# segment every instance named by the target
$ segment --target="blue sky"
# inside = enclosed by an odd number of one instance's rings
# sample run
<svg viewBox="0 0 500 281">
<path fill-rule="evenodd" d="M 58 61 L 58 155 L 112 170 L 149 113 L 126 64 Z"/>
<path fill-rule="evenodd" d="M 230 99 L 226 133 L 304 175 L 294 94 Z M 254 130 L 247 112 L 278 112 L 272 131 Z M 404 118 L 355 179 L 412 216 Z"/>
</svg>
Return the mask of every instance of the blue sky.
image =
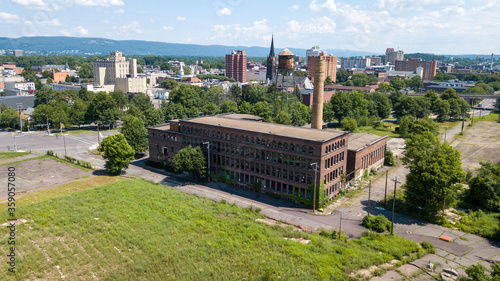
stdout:
<svg viewBox="0 0 500 281">
<path fill-rule="evenodd" d="M 350 0 L 264 1 L 222 0 L 200 1 L 178 1 L 80 0 L 0 0 L 0 37 L 50 36 L 102 37 L 119 40 L 132 39 L 177 43 L 212 44 L 250 46 L 269 46 L 272 33 L 277 47 L 309 48 L 317 44 L 323 49 L 347 49 L 383 53 L 387 47 L 399 48 L 407 53 L 420 52 L 442 54 L 500 53 L 500 0 Z"/>
</svg>

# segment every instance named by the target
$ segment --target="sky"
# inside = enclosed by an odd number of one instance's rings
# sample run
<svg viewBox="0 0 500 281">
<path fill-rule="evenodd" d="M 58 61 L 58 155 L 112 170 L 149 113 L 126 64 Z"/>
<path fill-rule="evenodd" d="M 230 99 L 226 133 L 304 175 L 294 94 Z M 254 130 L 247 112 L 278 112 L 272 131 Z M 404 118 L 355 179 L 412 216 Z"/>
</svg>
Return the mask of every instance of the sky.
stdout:
<svg viewBox="0 0 500 281">
<path fill-rule="evenodd" d="M 372 52 L 383 54 L 388 47 L 402 50 L 406 53 L 465 54 L 483 54 L 500 53 L 500 0 L 310 0 L 294 1 L 270 0 L 266 1 L 256 0 L 251 1 L 235 0 L 185 1 L 156 0 L 142 1 L 116 0 L 0 0 L 0 37 L 51 36 L 97 37 L 119 40 L 140 40 L 208 45 L 247 46 L 269 47 L 273 34 L 276 48 L 309 48 L 317 44 L 322 49 L 343 49 Z"/>
</svg>

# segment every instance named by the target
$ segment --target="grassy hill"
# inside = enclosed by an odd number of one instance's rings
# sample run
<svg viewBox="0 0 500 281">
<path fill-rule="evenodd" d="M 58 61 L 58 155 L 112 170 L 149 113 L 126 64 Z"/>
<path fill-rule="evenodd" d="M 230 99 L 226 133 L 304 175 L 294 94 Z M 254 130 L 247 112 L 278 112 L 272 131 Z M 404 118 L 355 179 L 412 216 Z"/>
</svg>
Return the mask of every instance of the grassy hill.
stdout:
<svg viewBox="0 0 500 281">
<path fill-rule="evenodd" d="M 290 227 L 270 226 L 254 221 L 264 216 L 257 210 L 239 208 L 230 204 L 214 202 L 140 179 L 122 179 L 110 177 L 93 177 L 17 198 L 17 217 L 28 220 L 17 228 L 16 238 L 17 258 L 16 275 L 8 273 L 6 262 L 0 266 L 0 280 L 19 280 L 34 279 L 53 280 L 63 277 L 67 280 L 181 280 L 310 280 L 322 279 L 348 280 L 351 272 L 395 259 L 407 261 L 423 254 L 423 250 L 417 243 L 388 235 L 366 235 L 360 239 L 336 240 L 324 236 L 296 231 Z M 5 257 L 7 249 L 8 230 L 3 226 L 0 230 L 0 253 Z M 0 205 L 0 223 L 7 221 L 6 202 Z M 284 238 L 300 238 L 311 240 L 307 245 Z"/>
</svg>

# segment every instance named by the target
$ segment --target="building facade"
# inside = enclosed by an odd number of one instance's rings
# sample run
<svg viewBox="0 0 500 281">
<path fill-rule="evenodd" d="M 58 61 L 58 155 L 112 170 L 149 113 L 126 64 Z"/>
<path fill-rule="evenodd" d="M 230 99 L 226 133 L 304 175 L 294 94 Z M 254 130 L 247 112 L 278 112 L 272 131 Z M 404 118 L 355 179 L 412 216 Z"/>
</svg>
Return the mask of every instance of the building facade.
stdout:
<svg viewBox="0 0 500 281">
<path fill-rule="evenodd" d="M 400 50 L 396 51 L 392 48 L 386 48 L 385 61 L 386 66 L 387 64 L 394 65 L 396 60 L 404 60 L 404 52 Z"/>
<path fill-rule="evenodd" d="M 379 57 L 359 57 L 357 58 L 341 58 L 340 63 L 341 63 L 341 67 L 346 69 L 357 68 L 365 68 L 373 66 L 379 66 L 381 63 L 381 58 Z"/>
<path fill-rule="evenodd" d="M 329 200 L 341 191 L 340 175 L 346 172 L 347 166 L 347 150 L 349 143 L 349 132 L 334 130 L 322 130 L 269 123 L 262 122 L 262 118 L 250 115 L 236 114 L 223 114 L 182 120 L 174 120 L 169 123 L 148 128 L 150 160 L 165 163 L 172 162 L 175 154 L 181 149 L 188 146 L 200 146 L 208 154 L 206 143 L 210 145 L 210 174 L 221 180 L 231 183 L 236 186 L 254 190 L 278 194 L 283 198 L 306 200 L 313 200 L 312 190 L 315 185 L 318 189 L 324 183 L 322 193 Z"/>
<path fill-rule="evenodd" d="M 308 57 L 313 56 L 319 56 L 320 52 L 321 52 L 318 45 L 314 45 L 311 49 L 306 50 L 306 59 L 305 64 L 308 65 Z"/>
<path fill-rule="evenodd" d="M 420 67 L 422 68 L 421 73 L 422 73 L 421 78 L 425 81 L 432 81 L 436 73 L 437 65 L 437 61 L 434 60 L 430 61 L 424 61 L 420 59 L 408 59 L 404 60 L 395 60 L 395 66 L 394 71 L 406 71 L 415 72 Z"/>
<path fill-rule="evenodd" d="M 312 82 L 314 83 L 314 77 L 316 61 L 321 55 L 324 58 L 325 62 L 325 77 L 331 76 L 329 77 L 331 78 L 333 83 L 337 82 L 336 81 L 337 66 L 337 62 L 338 58 L 330 54 L 331 55 L 326 55 L 326 53 L 321 52 L 320 51 L 319 56 L 309 56 L 308 59 L 307 67 L 308 71 L 308 75 Z"/>
<path fill-rule="evenodd" d="M 122 52 L 116 51 L 112 51 L 108 59 L 102 60 L 97 60 L 93 62 L 94 78 L 94 83 L 96 86 L 111 85 L 115 86 L 114 90 L 126 93 L 130 92 L 135 93 L 146 93 L 146 77 L 137 77 L 137 63 L 136 59 L 132 59 L 126 60 Z"/>
<path fill-rule="evenodd" d="M 244 50 L 233 50 L 232 54 L 227 54 L 225 58 L 226 64 L 226 76 L 230 78 L 234 78 L 238 82 L 243 83 L 247 82 L 246 74 L 247 62 L 247 57 Z"/>
<path fill-rule="evenodd" d="M 350 134 L 349 141 L 347 159 L 347 176 L 348 180 L 361 178 L 365 173 L 369 173 L 372 169 L 376 170 L 384 164 L 387 140 L 387 136 L 381 137 L 376 135 L 365 133 L 358 133 L 356 134 Z"/>
</svg>

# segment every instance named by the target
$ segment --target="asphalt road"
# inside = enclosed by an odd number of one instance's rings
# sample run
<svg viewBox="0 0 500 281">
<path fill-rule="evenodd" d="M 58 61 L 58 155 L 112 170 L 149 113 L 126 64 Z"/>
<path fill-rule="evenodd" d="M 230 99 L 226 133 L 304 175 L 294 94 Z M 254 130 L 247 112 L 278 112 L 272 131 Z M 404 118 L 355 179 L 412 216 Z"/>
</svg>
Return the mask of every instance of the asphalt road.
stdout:
<svg viewBox="0 0 500 281">
<path fill-rule="evenodd" d="M 54 134 L 50 135 L 45 131 L 27 133 L 29 132 L 15 133 L 4 131 L 0 131 L 0 151 L 15 151 L 17 145 L 17 151 L 44 151 L 51 150 L 61 155 L 65 155 L 65 145 L 66 147 L 67 155 L 70 156 L 75 157 L 88 151 L 90 147 L 98 145 L 97 133 L 92 133 L 71 135 L 64 132 L 64 137 Z M 102 138 L 116 133 L 116 131 L 101 131 Z"/>
</svg>

